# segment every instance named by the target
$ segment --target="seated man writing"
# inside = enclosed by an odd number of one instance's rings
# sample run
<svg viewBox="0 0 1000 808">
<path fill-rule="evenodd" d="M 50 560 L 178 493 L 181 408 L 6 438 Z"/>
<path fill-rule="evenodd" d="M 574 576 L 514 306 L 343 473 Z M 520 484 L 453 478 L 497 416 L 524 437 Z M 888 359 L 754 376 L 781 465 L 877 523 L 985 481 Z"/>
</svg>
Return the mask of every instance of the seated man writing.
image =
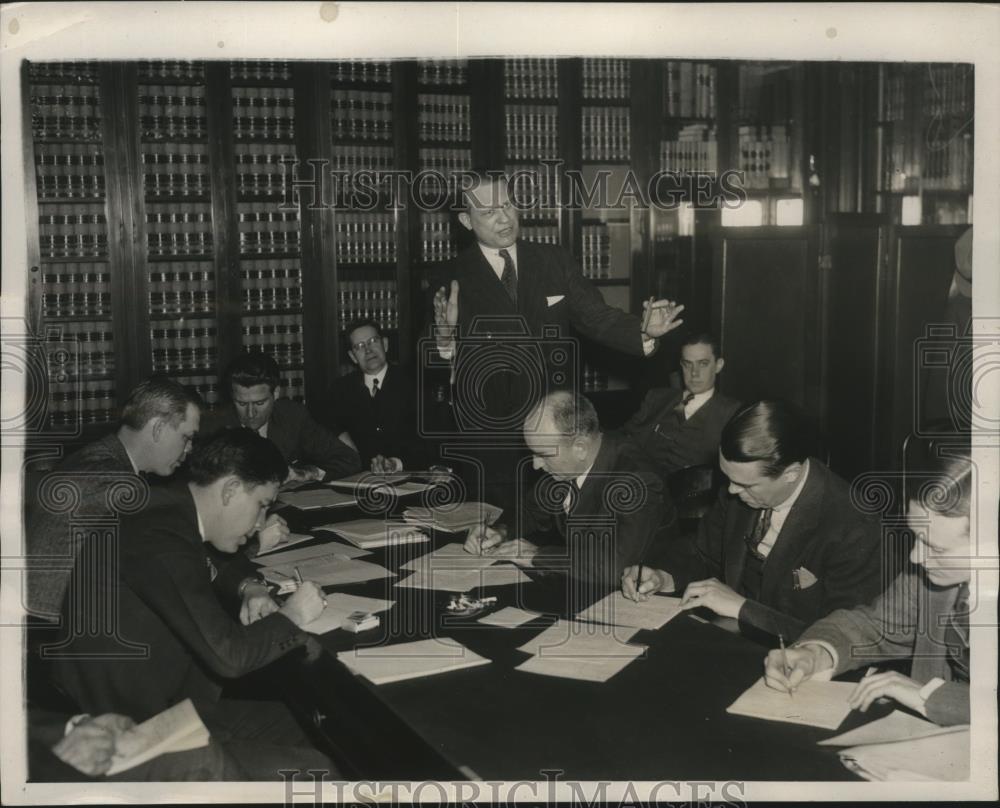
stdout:
<svg viewBox="0 0 1000 808">
<path fill-rule="evenodd" d="M 626 597 L 640 600 L 653 591 L 683 591 L 682 609 L 706 607 L 718 615 L 738 619 L 741 626 L 788 638 L 796 638 L 805 626 L 836 609 L 864 603 L 879 593 L 881 582 L 881 531 L 877 521 L 858 512 L 851 502 L 849 486 L 815 458 L 808 457 L 807 429 L 799 413 L 783 401 L 761 400 L 740 410 L 722 431 L 719 458 L 721 468 L 730 484 L 700 524 L 694 555 L 671 575 L 662 569 L 644 568 L 641 582 L 636 581 L 637 567 L 627 569 L 621 583 Z"/>
<path fill-rule="evenodd" d="M 973 469 L 967 448 L 946 450 L 955 454 L 930 458 L 921 476 L 920 499 L 908 502 L 907 520 L 916 538 L 911 557 L 914 566 L 901 574 L 892 585 L 869 605 L 836 611 L 805 629 L 796 645 L 786 650 L 787 669 L 780 652 L 767 655 L 765 677 L 768 687 L 791 692 L 810 677 L 833 675 L 883 659 L 913 658 L 909 677 L 894 671 L 865 676 L 850 697 L 851 707 L 865 711 L 877 698 L 888 697 L 941 725 L 967 724 L 970 720 L 969 693 L 970 669 L 969 614 L 969 586 L 975 544 L 970 526 Z"/>
</svg>

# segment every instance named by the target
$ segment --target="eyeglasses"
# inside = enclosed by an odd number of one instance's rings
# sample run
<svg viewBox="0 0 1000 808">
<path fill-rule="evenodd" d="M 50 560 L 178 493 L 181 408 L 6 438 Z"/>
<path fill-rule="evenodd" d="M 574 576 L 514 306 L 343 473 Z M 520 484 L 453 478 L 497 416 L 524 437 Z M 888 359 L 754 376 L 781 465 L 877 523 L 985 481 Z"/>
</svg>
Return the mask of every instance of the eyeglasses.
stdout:
<svg viewBox="0 0 1000 808">
<path fill-rule="evenodd" d="M 364 350 L 365 348 L 374 346 L 379 342 L 381 338 L 378 334 L 366 340 L 355 343 L 351 346 L 352 350 L 360 352 Z"/>
</svg>

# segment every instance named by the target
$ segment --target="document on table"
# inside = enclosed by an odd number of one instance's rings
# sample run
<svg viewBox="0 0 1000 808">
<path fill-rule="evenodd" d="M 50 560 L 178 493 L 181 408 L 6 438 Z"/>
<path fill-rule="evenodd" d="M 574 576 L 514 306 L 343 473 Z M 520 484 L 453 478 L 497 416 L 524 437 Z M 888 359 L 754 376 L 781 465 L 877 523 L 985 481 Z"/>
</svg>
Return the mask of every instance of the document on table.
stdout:
<svg viewBox="0 0 1000 808">
<path fill-rule="evenodd" d="M 495 557 L 467 553 L 461 543 L 450 543 L 422 556 L 411 560 L 402 565 L 400 569 L 415 570 L 442 569 L 484 569 L 495 564 L 502 559 Z"/>
<path fill-rule="evenodd" d="M 535 655 L 515 668 L 523 672 L 595 682 L 606 682 L 646 651 L 644 646 L 628 644 L 627 640 L 635 633 L 636 629 L 559 620 L 531 641 L 518 649 Z"/>
<path fill-rule="evenodd" d="M 361 519 L 325 525 L 316 529 L 331 531 L 362 548 L 372 548 L 393 545 L 425 542 L 429 541 L 429 537 L 418 528 L 401 521 L 389 521 L 378 519 Z"/>
<path fill-rule="evenodd" d="M 379 473 L 368 471 L 363 471 L 343 478 L 328 481 L 327 485 L 357 489 L 369 488 L 385 486 L 393 486 L 408 480 L 410 475 L 406 472 L 392 473 Z"/>
<path fill-rule="evenodd" d="M 363 676 L 375 684 L 383 684 L 489 664 L 490 660 L 482 657 L 461 645 L 438 638 L 383 646 L 365 647 L 339 652 L 336 657 L 353 672 Z"/>
<path fill-rule="evenodd" d="M 462 532 L 480 524 L 493 524 L 502 512 L 502 508 L 486 503 L 473 501 L 429 508 L 423 507 L 414 507 L 406 508 L 403 515 L 405 521 L 411 524 L 421 525 L 445 532 Z"/>
<path fill-rule="evenodd" d="M 951 731 L 908 740 L 869 744 L 839 750 L 840 759 L 848 769 L 867 780 L 886 781 L 960 781 L 969 779 L 970 738 L 968 725 L 948 727 Z"/>
<path fill-rule="evenodd" d="M 895 709 L 889 715 L 834 737 L 819 741 L 817 745 L 840 746 L 850 746 L 913 740 L 919 738 L 951 733 L 966 729 L 966 725 L 940 726 L 929 721 Z"/>
<path fill-rule="evenodd" d="M 358 596 L 339 592 L 326 595 L 327 602 L 322 613 L 315 619 L 304 626 L 302 630 L 315 634 L 324 634 L 340 628 L 345 619 L 353 612 L 360 611 L 372 614 L 388 610 L 395 605 L 395 601 Z"/>
<path fill-rule="evenodd" d="M 508 628 L 515 628 L 531 621 L 542 615 L 540 613 L 521 609 L 514 607 L 506 607 L 497 611 L 480 618 L 477 622 L 486 625 Z"/>
<path fill-rule="evenodd" d="M 290 578 L 294 578 L 296 565 L 304 580 L 312 581 L 321 586 L 341 585 L 396 576 L 391 571 L 380 565 L 334 555 L 328 555 L 305 559 L 296 564 L 271 565 L 263 568 L 261 572 L 267 580 L 280 584 Z"/>
<path fill-rule="evenodd" d="M 615 592 L 578 613 L 576 618 L 599 623 L 643 629 L 659 629 L 680 612 L 679 604 L 682 598 L 655 595 L 642 602 L 636 602 L 628 599 L 620 592 Z"/>
<path fill-rule="evenodd" d="M 267 555 L 263 558 L 258 557 L 252 560 L 258 564 L 272 566 L 294 564 L 308 559 L 329 556 L 337 556 L 347 559 L 370 555 L 369 551 L 357 547 L 336 542 L 326 542 L 312 546 L 287 550 Z"/>
<path fill-rule="evenodd" d="M 803 682 L 795 691 L 793 696 L 788 693 L 769 688 L 762 677 L 726 709 L 728 713 L 770 720 L 815 726 L 833 730 L 839 727 L 851 710 L 847 700 L 857 684 L 849 682 L 827 682 L 811 680 Z"/>
<path fill-rule="evenodd" d="M 483 569 L 419 568 L 409 577 L 399 581 L 394 585 L 401 587 L 459 592 L 467 592 L 480 587 L 485 587 L 509 585 L 531 581 L 518 567 L 505 565 Z"/>
<path fill-rule="evenodd" d="M 352 506 L 357 504 L 357 498 L 350 495 L 324 488 L 319 489 L 300 491 L 283 492 L 279 494 L 279 500 L 288 505 L 304 510 Z"/>
<path fill-rule="evenodd" d="M 293 546 L 315 538 L 310 534 L 289 533 L 288 537 L 278 543 L 272 548 L 258 552 L 256 557 L 270 554 L 287 549 Z"/>
<path fill-rule="evenodd" d="M 211 737 L 189 698 L 121 734 L 116 741 L 116 749 L 108 775 L 118 774 L 166 753 L 192 750 L 207 746 Z"/>
</svg>

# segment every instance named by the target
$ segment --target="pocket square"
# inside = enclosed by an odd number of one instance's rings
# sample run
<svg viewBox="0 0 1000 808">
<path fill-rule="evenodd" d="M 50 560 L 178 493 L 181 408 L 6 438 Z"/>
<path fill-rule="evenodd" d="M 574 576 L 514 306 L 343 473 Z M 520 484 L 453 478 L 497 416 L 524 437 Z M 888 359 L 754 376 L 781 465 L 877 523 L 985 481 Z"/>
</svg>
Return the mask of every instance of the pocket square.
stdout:
<svg viewBox="0 0 1000 808">
<path fill-rule="evenodd" d="M 817 583 L 818 578 L 805 567 L 801 567 L 793 571 L 794 589 L 801 590 L 807 589 Z"/>
<path fill-rule="evenodd" d="M 546 296 L 547 304 L 549 307 L 553 306 L 557 304 L 564 299 L 565 295 L 558 295 L 554 296 Z"/>
</svg>

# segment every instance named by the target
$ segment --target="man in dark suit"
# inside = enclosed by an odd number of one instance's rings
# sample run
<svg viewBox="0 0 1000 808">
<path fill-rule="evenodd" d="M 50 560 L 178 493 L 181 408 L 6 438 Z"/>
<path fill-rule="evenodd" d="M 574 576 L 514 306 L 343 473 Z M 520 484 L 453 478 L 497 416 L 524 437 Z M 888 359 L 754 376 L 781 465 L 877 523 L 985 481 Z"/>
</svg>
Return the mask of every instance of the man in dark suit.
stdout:
<svg viewBox="0 0 1000 808">
<path fill-rule="evenodd" d="M 29 561 L 27 576 L 27 604 L 30 612 L 50 620 L 57 618 L 81 544 L 82 531 L 72 529 L 71 514 L 64 506 L 71 502 L 74 517 L 109 515 L 113 506 L 107 500 L 108 491 L 120 483 L 128 486 L 141 501 L 148 484 L 139 476 L 147 473 L 165 477 L 172 475 L 188 454 L 201 419 L 199 399 L 175 382 L 164 378 L 153 378 L 138 385 L 130 394 L 123 408 L 117 431 L 89 444 L 68 457 L 39 483 L 37 499 L 28 503 L 26 532 Z"/>
<path fill-rule="evenodd" d="M 356 451 L 339 439 L 328 429 L 315 422 L 303 404 L 275 396 L 280 382 L 280 369 L 273 358 L 263 353 L 246 353 L 233 360 L 225 375 L 226 387 L 231 392 L 231 405 L 207 417 L 203 431 L 204 435 L 212 435 L 220 429 L 241 426 L 254 430 L 277 446 L 290 466 L 289 479 L 301 482 L 347 476 L 361 470 L 361 463 Z"/>
<path fill-rule="evenodd" d="M 536 537 L 536 541 L 555 540 L 560 543 L 539 546 L 528 540 L 506 541 L 507 528 L 480 526 L 470 531 L 464 547 L 470 553 L 494 554 L 532 562 L 533 566 L 564 569 L 576 581 L 592 584 L 596 596 L 617 584 L 624 569 L 657 555 L 671 538 L 674 521 L 673 508 L 656 472 L 629 441 L 602 433 L 594 407 L 586 397 L 562 390 L 548 395 L 525 420 L 524 437 L 533 455 L 533 466 L 548 473 L 510 526 L 511 535 Z"/>
<path fill-rule="evenodd" d="M 639 410 L 623 427 L 623 432 L 641 448 L 663 475 L 689 466 L 716 464 L 720 437 L 723 427 L 739 407 L 739 402 L 716 391 L 716 378 L 725 366 L 716 339 L 708 333 L 698 333 L 686 337 L 680 346 L 680 363 L 683 379 L 683 388 L 660 387 L 651 389 L 645 397 Z"/>
<path fill-rule="evenodd" d="M 209 730 L 254 778 L 276 779 L 278 767 L 303 768 L 306 763 L 328 767 L 328 761 L 309 747 L 284 705 L 277 702 L 220 700 L 221 682 L 254 671 L 308 641 L 302 628 L 322 612 L 325 603 L 321 589 L 307 581 L 279 607 L 256 578 L 237 574 L 234 568 L 219 572 L 206 551 L 206 543 L 240 563 L 236 551 L 260 524 L 288 469 L 274 444 L 243 428 L 225 431 L 197 449 L 190 460 L 190 481 L 157 488 L 145 510 L 123 520 L 120 572 L 92 602 L 64 604 L 66 626 L 106 619 L 102 604 L 119 603 L 115 635 L 75 632 L 60 646 L 53 667 L 54 681 L 87 713 L 115 712 L 142 721 L 189 697 Z M 219 597 L 243 603 L 242 622 L 232 618 Z M 123 655 L 123 643 L 143 652 Z M 89 571 L 78 564 L 73 576 L 86 576 Z"/>
<path fill-rule="evenodd" d="M 424 447 L 417 434 L 417 420 L 416 387 L 410 374 L 403 368 L 386 360 L 387 342 L 374 321 L 366 319 L 352 322 L 347 329 L 350 360 L 357 366 L 356 370 L 335 380 L 331 389 L 329 409 L 333 430 L 342 440 L 349 439 L 360 453 L 362 466 L 376 472 L 389 472 L 424 468 L 426 464 Z"/>
<path fill-rule="evenodd" d="M 622 581 L 625 595 L 638 600 L 653 591 L 684 591 L 682 609 L 705 607 L 723 617 L 737 618 L 741 626 L 792 640 L 808 625 L 837 608 L 848 608 L 871 600 L 881 589 L 881 529 L 877 521 L 858 512 L 851 501 L 849 486 L 815 458 L 808 457 L 808 434 L 801 415 L 785 402 L 764 400 L 745 407 L 728 422 L 721 436 L 719 465 L 731 484 L 700 524 L 695 553 L 684 568 L 674 568 L 671 575 L 661 569 L 645 569 L 637 591 L 635 567 L 627 569 Z"/>
<path fill-rule="evenodd" d="M 434 336 L 440 357 L 452 363 L 454 417 L 464 445 L 477 441 L 490 446 L 485 452 L 465 452 L 485 470 L 486 496 L 499 500 L 495 504 L 509 509 L 515 497 L 511 486 L 518 460 L 522 457 L 521 424 L 540 396 L 557 389 L 575 389 L 578 352 L 570 326 L 585 337 L 632 355 L 648 355 L 656 349 L 656 340 L 682 323 L 676 319 L 683 307 L 666 300 L 656 301 L 641 318 L 607 305 L 596 286 L 583 278 L 571 255 L 563 248 L 518 240 L 518 215 L 508 195 L 508 178 L 496 173 L 467 174 L 458 221 L 475 235 L 476 242 L 446 267 L 447 284 L 436 291 L 433 302 Z"/>
</svg>

